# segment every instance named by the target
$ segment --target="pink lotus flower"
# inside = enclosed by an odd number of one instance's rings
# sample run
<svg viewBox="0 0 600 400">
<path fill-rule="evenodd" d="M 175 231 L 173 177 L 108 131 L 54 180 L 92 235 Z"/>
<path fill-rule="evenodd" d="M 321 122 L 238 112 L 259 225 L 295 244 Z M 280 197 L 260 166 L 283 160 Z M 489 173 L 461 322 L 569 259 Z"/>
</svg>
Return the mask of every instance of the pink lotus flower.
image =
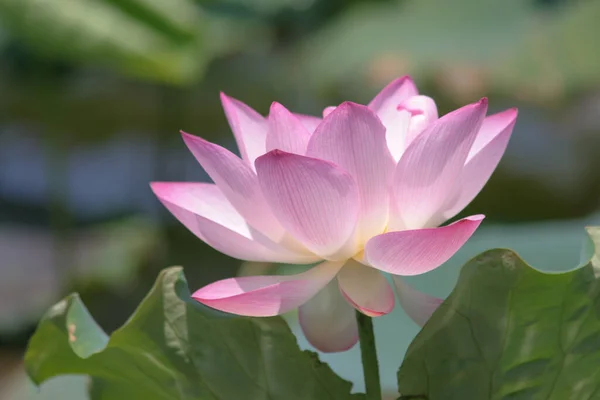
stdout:
<svg viewBox="0 0 600 400">
<path fill-rule="evenodd" d="M 343 351 L 353 346 L 358 339 L 354 308 L 369 316 L 381 316 L 392 311 L 395 301 L 394 292 L 381 272 L 402 276 L 422 274 L 436 268 L 449 259 L 471 236 L 484 217 L 476 214 L 443 227 L 437 227 L 461 211 L 480 191 L 496 167 L 506 147 L 517 116 L 517 109 L 512 109 L 486 117 L 487 100 L 483 99 L 439 118 L 434 100 L 418 93 L 411 79 L 405 76 L 389 84 L 366 106 L 349 102 L 325 109 L 323 118 L 294 114 L 278 103 L 273 103 L 268 117 L 264 118 L 246 105 L 222 94 L 223 107 L 236 138 L 242 158 L 217 145 L 184 133 L 185 143 L 215 183 L 153 183 L 152 188 L 160 200 L 187 228 L 212 247 L 232 257 L 245 260 L 300 264 L 321 263 L 297 275 L 238 277 L 215 282 L 195 292 L 192 298 L 215 309 L 246 316 L 274 316 L 298 308 L 301 326 L 309 342 L 322 351 Z M 417 323 L 424 323 L 440 302 L 398 281 L 400 303 Z"/>
</svg>

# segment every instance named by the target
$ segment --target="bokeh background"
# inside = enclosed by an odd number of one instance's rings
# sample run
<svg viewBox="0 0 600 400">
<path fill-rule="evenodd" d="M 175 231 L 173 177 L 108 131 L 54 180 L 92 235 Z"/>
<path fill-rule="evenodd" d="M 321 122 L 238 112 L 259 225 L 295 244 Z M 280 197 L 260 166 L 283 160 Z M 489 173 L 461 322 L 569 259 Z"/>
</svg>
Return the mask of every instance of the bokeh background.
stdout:
<svg viewBox="0 0 600 400">
<path fill-rule="evenodd" d="M 209 180 L 186 149 L 177 132 L 181 129 L 234 149 L 234 141 L 219 103 L 219 90 L 241 100 L 265 114 L 274 99 L 297 112 L 319 115 L 324 107 L 349 100 L 366 103 L 382 87 L 396 77 L 410 73 L 423 93 L 436 98 L 441 114 L 488 95 L 492 112 L 517 105 L 521 112 L 506 155 L 486 188 L 463 214 L 484 213 L 488 217 L 476 236 L 440 271 L 413 279 L 417 287 L 441 296 L 450 291 L 463 261 L 490 247 L 512 247 L 539 268 L 558 270 L 576 266 L 585 224 L 600 224 L 600 0 L 49 0 L 0 0 L 0 399 L 84 399 L 84 380 L 77 378 L 50 384 L 38 391 L 26 380 L 20 361 L 28 339 L 45 309 L 71 291 L 78 291 L 100 324 L 109 332 L 123 323 L 149 288 L 161 267 L 183 264 L 192 288 L 229 275 L 268 272 L 275 266 L 240 263 L 208 247 L 175 222 L 152 195 L 148 182 Z M 399 310 L 377 321 L 384 385 L 393 393 L 395 371 L 407 344 L 418 330 Z M 362 386 L 356 351 L 325 358 L 344 376 Z"/>
</svg>

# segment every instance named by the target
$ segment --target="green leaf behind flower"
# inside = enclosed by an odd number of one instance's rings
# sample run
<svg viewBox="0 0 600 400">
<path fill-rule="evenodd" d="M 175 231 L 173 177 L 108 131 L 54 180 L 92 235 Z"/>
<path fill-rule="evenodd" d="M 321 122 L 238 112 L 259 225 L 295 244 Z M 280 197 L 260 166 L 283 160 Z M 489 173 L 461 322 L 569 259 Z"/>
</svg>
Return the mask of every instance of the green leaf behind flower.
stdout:
<svg viewBox="0 0 600 400">
<path fill-rule="evenodd" d="M 463 267 L 457 286 L 449 297 L 434 314 L 409 347 L 406 357 L 398 373 L 399 389 L 403 399 L 453 400 L 476 399 L 529 400 L 600 399 L 600 282 L 594 277 L 593 260 L 580 268 L 565 273 L 543 273 L 526 264 L 517 254 L 508 250 L 491 250 L 476 257 Z M 600 240 L 600 230 L 589 228 L 590 238 L 598 244 Z M 589 261 L 592 255 L 589 251 L 583 258 Z"/>
<path fill-rule="evenodd" d="M 293 335 L 285 322 L 280 318 L 237 318 L 220 316 L 189 300 L 190 294 L 181 268 L 173 267 L 162 272 L 154 287 L 128 322 L 108 337 L 95 322 L 77 295 L 71 295 L 51 308 L 42 320 L 29 345 L 25 359 L 29 375 L 37 385 L 55 376 L 70 374 L 86 374 L 92 376 L 91 399 L 165 400 L 182 399 L 204 400 L 271 399 L 299 400 L 303 399 L 360 400 L 364 395 L 350 393 L 352 384 L 340 378 L 313 353 L 300 350 Z"/>
</svg>

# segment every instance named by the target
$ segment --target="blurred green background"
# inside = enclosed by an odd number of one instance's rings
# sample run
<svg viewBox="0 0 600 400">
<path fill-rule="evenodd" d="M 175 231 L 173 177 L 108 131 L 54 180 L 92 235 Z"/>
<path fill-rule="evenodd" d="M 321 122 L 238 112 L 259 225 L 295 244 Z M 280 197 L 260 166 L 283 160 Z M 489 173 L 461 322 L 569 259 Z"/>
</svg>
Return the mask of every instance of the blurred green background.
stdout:
<svg viewBox="0 0 600 400">
<path fill-rule="evenodd" d="M 152 195 L 148 182 L 209 179 L 185 148 L 177 131 L 181 129 L 234 149 L 234 141 L 219 103 L 219 90 L 239 99 L 265 114 L 274 99 L 297 112 L 319 115 L 323 107 L 349 100 L 366 103 L 384 85 L 400 75 L 411 74 L 422 92 L 436 99 L 441 114 L 488 95 L 492 112 L 517 105 L 521 112 L 506 155 L 488 185 L 463 214 L 486 213 L 485 224 L 466 247 L 441 270 L 413 282 L 433 294 L 444 295 L 450 291 L 463 261 L 488 247 L 511 246 L 540 268 L 565 269 L 576 265 L 584 224 L 598 224 L 600 214 L 600 1 L 588 0 L 149 0 L 0 0 L 0 399 L 81 399 L 84 385 L 77 379 L 36 392 L 23 377 L 21 359 L 25 344 L 43 310 L 75 289 L 107 332 L 121 325 L 149 288 L 161 267 L 183 265 L 193 288 L 239 272 L 240 263 L 214 251 L 175 222 Z M 382 346 L 393 346 L 393 351 L 382 350 L 385 386 L 395 387 L 395 371 L 407 344 L 418 329 L 398 310 L 376 323 Z M 350 366 L 358 361 L 356 350 L 342 355 L 326 356 L 336 370 L 360 386 L 360 372 Z M 258 273 L 273 268 L 268 265 L 245 264 L 240 273 Z"/>
</svg>

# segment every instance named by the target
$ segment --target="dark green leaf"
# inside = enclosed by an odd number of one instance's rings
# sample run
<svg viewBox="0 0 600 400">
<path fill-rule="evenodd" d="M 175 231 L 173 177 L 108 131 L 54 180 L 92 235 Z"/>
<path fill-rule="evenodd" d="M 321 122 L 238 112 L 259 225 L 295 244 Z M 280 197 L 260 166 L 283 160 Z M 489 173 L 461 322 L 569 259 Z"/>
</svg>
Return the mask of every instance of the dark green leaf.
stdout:
<svg viewBox="0 0 600 400">
<path fill-rule="evenodd" d="M 181 269 L 174 267 L 164 271 L 147 297 L 127 323 L 108 338 L 91 317 L 77 295 L 70 296 L 53 307 L 42 320 L 30 343 L 25 359 L 29 375 L 38 384 L 58 375 L 71 374 L 87 374 L 93 377 L 91 392 L 92 399 L 200 399 L 220 400 L 257 399 L 362 399 L 362 395 L 350 395 L 351 384 L 336 376 L 328 366 L 320 362 L 315 354 L 301 351 L 286 323 L 280 318 L 264 318 L 260 319 L 220 317 L 190 301 L 190 294 Z"/>
<path fill-rule="evenodd" d="M 508 250 L 491 250 L 476 257 L 464 266 L 458 284 L 450 296 L 439 308 L 414 340 L 398 373 L 399 391 L 407 399 L 421 398 L 432 400 L 498 399 L 557 400 L 573 399 L 582 400 L 600 399 L 600 284 L 595 278 L 591 263 L 569 272 L 549 274 L 533 269 L 514 253 Z"/>
</svg>

